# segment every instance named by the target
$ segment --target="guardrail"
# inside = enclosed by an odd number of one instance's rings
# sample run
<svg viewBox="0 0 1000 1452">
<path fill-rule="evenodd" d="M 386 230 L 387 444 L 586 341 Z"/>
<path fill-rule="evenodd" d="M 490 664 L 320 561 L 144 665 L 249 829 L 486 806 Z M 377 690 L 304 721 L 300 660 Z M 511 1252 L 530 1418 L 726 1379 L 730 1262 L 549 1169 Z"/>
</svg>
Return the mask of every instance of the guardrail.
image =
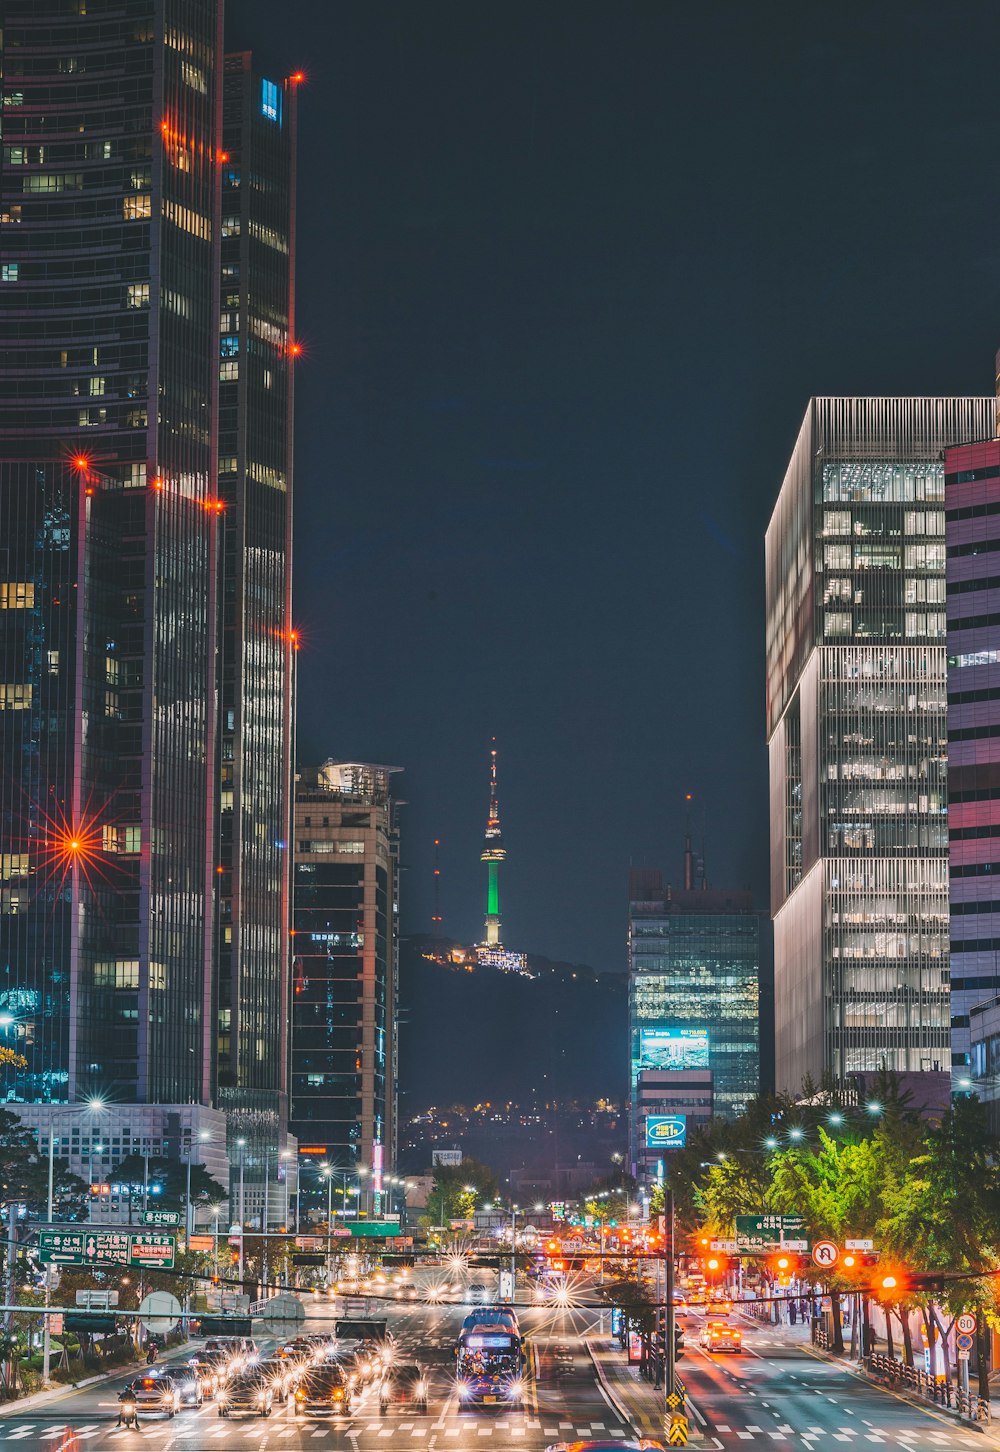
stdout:
<svg viewBox="0 0 1000 1452">
<path fill-rule="evenodd" d="M 962 1416 L 979 1423 L 990 1423 L 991 1409 L 989 1400 L 968 1392 L 946 1379 L 934 1377 L 922 1369 L 913 1367 L 881 1353 L 872 1353 L 864 1358 L 864 1368 L 868 1375 L 889 1385 L 909 1388 L 935 1404 L 955 1410 Z M 819 1337 L 823 1333 L 817 1333 L 816 1344 L 820 1344 Z"/>
</svg>

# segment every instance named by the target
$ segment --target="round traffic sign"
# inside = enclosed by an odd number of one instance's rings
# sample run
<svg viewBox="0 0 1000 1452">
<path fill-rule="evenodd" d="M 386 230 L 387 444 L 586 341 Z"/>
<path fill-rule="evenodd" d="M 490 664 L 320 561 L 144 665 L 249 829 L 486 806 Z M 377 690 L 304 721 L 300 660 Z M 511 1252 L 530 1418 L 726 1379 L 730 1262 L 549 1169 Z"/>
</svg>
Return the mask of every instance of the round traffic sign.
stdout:
<svg viewBox="0 0 1000 1452">
<path fill-rule="evenodd" d="M 169 1291 L 152 1291 L 144 1297 L 139 1306 L 141 1322 L 147 1331 L 156 1334 L 163 1334 L 175 1329 L 182 1310 L 179 1300 Z"/>
<path fill-rule="evenodd" d="M 970 1334 L 975 1332 L 977 1324 L 976 1316 L 972 1313 L 966 1312 L 959 1315 L 956 1321 L 957 1330 L 961 1333 L 966 1334 Z"/>
<path fill-rule="evenodd" d="M 968 1352 L 972 1347 L 974 1338 L 971 1333 L 959 1333 L 956 1339 L 958 1350 Z"/>
<path fill-rule="evenodd" d="M 811 1254 L 814 1262 L 819 1268 L 828 1269 L 834 1267 L 839 1259 L 840 1251 L 837 1244 L 828 1240 L 819 1240 L 814 1244 Z"/>
</svg>

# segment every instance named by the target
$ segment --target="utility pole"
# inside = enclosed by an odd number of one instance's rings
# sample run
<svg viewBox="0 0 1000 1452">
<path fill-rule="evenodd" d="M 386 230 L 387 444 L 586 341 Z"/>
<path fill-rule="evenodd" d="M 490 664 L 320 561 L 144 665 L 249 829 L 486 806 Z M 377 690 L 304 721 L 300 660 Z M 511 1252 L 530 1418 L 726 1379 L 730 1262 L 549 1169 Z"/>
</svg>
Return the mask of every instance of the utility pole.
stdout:
<svg viewBox="0 0 1000 1452">
<path fill-rule="evenodd" d="M 673 1412 L 669 1399 L 673 1395 L 676 1371 L 674 1284 L 674 1204 L 672 1188 L 665 1184 L 664 1191 L 664 1247 L 665 1269 L 665 1344 L 664 1415 L 667 1425 Z"/>
<path fill-rule="evenodd" d="M 51 1343 L 50 1325 L 48 1309 L 50 1301 L 51 1266 L 45 1266 L 45 1304 L 46 1312 L 43 1323 L 43 1365 L 42 1372 L 43 1386 L 48 1386 L 50 1375 Z M 48 1153 L 47 1222 L 51 1226 L 54 1210 L 54 1121 L 50 1121 Z"/>
</svg>

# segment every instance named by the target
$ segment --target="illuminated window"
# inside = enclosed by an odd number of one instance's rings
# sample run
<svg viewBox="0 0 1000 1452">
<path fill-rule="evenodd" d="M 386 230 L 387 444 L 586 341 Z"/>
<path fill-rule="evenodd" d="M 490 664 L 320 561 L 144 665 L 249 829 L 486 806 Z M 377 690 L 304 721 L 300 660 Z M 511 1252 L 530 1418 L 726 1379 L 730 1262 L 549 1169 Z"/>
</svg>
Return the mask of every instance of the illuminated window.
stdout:
<svg viewBox="0 0 1000 1452">
<path fill-rule="evenodd" d="M 88 381 L 88 391 L 91 396 L 103 396 L 106 391 L 106 381 L 104 377 L 93 376 Z"/>
<path fill-rule="evenodd" d="M 218 469 L 220 475 L 236 474 L 237 470 L 237 460 L 236 456 L 221 456 L 219 460 Z"/>
<path fill-rule="evenodd" d="M 47 650 L 47 664 L 48 674 L 57 675 L 59 671 L 60 659 L 60 652 L 57 650 Z"/>
<path fill-rule="evenodd" d="M 42 173 L 37 173 L 23 178 L 22 183 L 22 190 L 26 193 L 53 193 L 68 190 L 81 190 L 83 185 L 83 178 L 81 173 L 60 173 L 56 174 Z"/>
<path fill-rule="evenodd" d="M 191 62 L 186 60 L 181 62 L 181 72 L 182 78 L 186 85 L 200 94 L 207 95 L 208 91 L 206 77 L 203 71 Z"/>
<path fill-rule="evenodd" d="M 19 275 L 19 263 L 5 263 L 0 266 L 0 281 L 5 282 L 14 282 L 18 281 Z"/>
<path fill-rule="evenodd" d="M 141 851 L 142 841 L 141 827 L 135 826 L 127 826 L 119 830 L 119 836 L 120 850 L 129 853 L 137 853 Z"/>
<path fill-rule="evenodd" d="M 263 117 L 279 125 L 281 121 L 281 95 L 278 85 L 271 81 L 264 79 L 261 83 L 261 98 L 260 109 Z"/>
<path fill-rule="evenodd" d="M 122 208 L 123 220 L 129 221 L 145 219 L 151 217 L 151 199 L 148 194 L 127 196 L 123 199 Z"/>
<path fill-rule="evenodd" d="M 137 308 L 148 307 L 150 302 L 150 284 L 146 282 L 128 284 L 126 292 L 126 307 L 131 308 Z"/>
<path fill-rule="evenodd" d="M 94 965 L 94 981 L 96 986 L 120 989 L 139 989 L 139 960 L 113 960 L 97 961 Z"/>
<path fill-rule="evenodd" d="M 338 854 L 345 855 L 362 855 L 365 850 L 365 845 L 364 841 L 350 840 L 352 841 L 341 841 L 336 844 L 336 850 Z"/>
<path fill-rule="evenodd" d="M 237 357 L 239 352 L 239 339 L 238 335 L 232 334 L 224 334 L 220 340 L 220 356 L 223 358 Z"/>
<path fill-rule="evenodd" d="M 30 708 L 32 703 L 32 684 L 14 683 L 0 683 L 0 710 L 25 710 Z"/>
<path fill-rule="evenodd" d="M 852 630 L 852 617 L 850 613 L 827 611 L 824 620 L 824 632 L 826 636 L 850 635 Z"/>
<path fill-rule="evenodd" d="M 222 218 L 221 233 L 223 237 L 239 236 L 240 230 L 240 217 L 231 215 Z"/>
<path fill-rule="evenodd" d="M 223 361 L 220 365 L 220 371 L 219 373 L 220 381 L 234 381 L 238 379 L 239 373 L 239 365 L 237 360 L 233 359 Z"/>
<path fill-rule="evenodd" d="M 34 584 L 30 582 L 0 582 L 0 609 L 34 608 Z"/>
<path fill-rule="evenodd" d="M 28 876 L 30 872 L 29 863 L 29 857 L 27 853 L 11 854 L 0 853 L 0 879 L 5 881 L 15 878 Z"/>
</svg>

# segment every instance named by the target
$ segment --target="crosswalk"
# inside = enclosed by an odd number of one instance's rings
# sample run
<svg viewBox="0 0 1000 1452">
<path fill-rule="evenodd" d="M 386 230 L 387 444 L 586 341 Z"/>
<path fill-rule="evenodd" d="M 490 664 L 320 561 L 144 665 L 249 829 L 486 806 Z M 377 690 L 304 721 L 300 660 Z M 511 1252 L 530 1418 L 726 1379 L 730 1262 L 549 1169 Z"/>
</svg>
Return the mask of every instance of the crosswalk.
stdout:
<svg viewBox="0 0 1000 1452">
<path fill-rule="evenodd" d="M 19 1442 L 43 1447 L 65 1441 L 69 1434 L 80 1444 L 114 1433 L 116 1444 L 162 1440 L 181 1448 L 186 1444 L 194 1448 L 259 1441 L 266 1435 L 269 1444 L 298 1439 L 310 1445 L 328 1439 L 341 1444 L 345 1433 L 393 1448 L 405 1442 L 426 1446 L 432 1439 L 456 1452 L 472 1442 L 506 1441 L 514 1446 L 543 1437 L 547 1440 L 585 1440 L 605 1435 L 620 1438 L 628 1436 L 627 1428 L 602 1422 L 558 1421 L 527 1417 L 480 1418 L 474 1415 L 457 1415 L 441 1426 L 427 1420 L 415 1421 L 386 1418 L 370 1421 L 357 1419 L 329 1424 L 249 1418 L 245 1421 L 227 1421 L 218 1426 L 204 1416 L 164 1421 L 143 1421 L 139 1433 L 117 1429 L 113 1421 L 92 1422 L 79 1425 L 28 1422 L 0 1423 L 0 1443 Z"/>
<path fill-rule="evenodd" d="M 978 1434 L 957 1427 L 953 1429 L 921 1428 L 910 1432 L 899 1429 L 851 1425 L 822 1427 L 814 1424 L 797 1429 L 786 1423 L 766 1427 L 754 1422 L 738 1427 L 729 1422 L 710 1422 L 706 1428 L 718 1447 L 732 1446 L 734 1438 L 741 1442 L 759 1442 L 774 1446 L 787 1445 L 820 1451 L 836 1444 L 862 1448 L 881 1445 L 904 1449 L 930 1448 L 953 1449 L 961 1447 L 982 1447 Z"/>
</svg>

